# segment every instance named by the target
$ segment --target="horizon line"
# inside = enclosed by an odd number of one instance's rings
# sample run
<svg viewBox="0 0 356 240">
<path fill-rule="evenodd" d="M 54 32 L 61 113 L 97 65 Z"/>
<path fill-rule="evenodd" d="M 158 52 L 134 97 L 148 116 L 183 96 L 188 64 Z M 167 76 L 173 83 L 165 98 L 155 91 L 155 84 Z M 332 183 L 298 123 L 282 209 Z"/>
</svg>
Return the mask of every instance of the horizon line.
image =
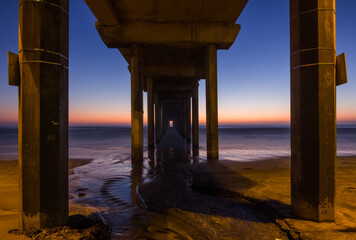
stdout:
<svg viewBox="0 0 356 240">
<path fill-rule="evenodd" d="M 269 126 L 278 125 L 285 125 L 290 126 L 290 121 L 284 122 L 277 122 L 268 121 L 264 122 L 219 122 L 218 125 L 221 126 L 237 126 L 235 125 L 244 126 L 262 126 L 271 125 Z M 102 122 L 80 123 L 76 122 L 72 123 L 69 122 L 68 126 L 70 127 L 81 126 L 88 126 L 86 127 L 95 126 L 123 126 L 130 127 L 131 123 L 122 123 L 124 122 L 119 123 L 115 122 L 109 123 Z M 0 127 L 13 127 L 18 126 L 18 122 L 0 122 Z M 335 124 L 337 125 L 356 125 L 356 120 L 354 121 L 339 121 Z M 206 126 L 206 122 L 201 122 L 200 121 L 199 126 Z M 143 126 L 147 128 L 147 123 L 144 123 Z"/>
</svg>

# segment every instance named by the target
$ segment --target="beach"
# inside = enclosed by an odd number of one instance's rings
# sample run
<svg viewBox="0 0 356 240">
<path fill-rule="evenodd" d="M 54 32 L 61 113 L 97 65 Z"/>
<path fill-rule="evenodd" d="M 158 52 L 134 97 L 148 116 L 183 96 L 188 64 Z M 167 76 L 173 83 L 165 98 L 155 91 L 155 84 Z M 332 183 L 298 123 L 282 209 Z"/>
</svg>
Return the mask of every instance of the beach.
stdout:
<svg viewBox="0 0 356 240">
<path fill-rule="evenodd" d="M 194 177 L 193 189 L 199 192 L 209 192 L 224 201 L 228 199 L 240 198 L 267 206 L 274 211 L 272 218 L 278 215 L 279 216 L 272 225 L 279 225 L 280 231 L 270 229 L 268 221 L 260 223 L 246 220 L 243 216 L 239 219 L 228 214 L 224 215 L 223 208 L 218 212 L 213 209 L 197 209 L 202 207 L 209 208 L 206 204 L 201 204 L 196 209 L 168 208 L 165 219 L 166 224 L 176 225 L 170 227 L 179 228 L 178 219 L 182 218 L 186 221 L 191 221 L 189 225 L 194 226 L 195 230 L 190 230 L 190 235 L 198 228 L 209 229 L 210 233 L 205 234 L 213 236 L 223 229 L 232 235 L 216 238 L 211 239 L 244 239 L 233 237 L 237 235 L 245 234 L 246 239 L 250 239 L 251 224 L 260 229 L 266 237 L 272 237 L 279 238 L 289 234 L 302 239 L 356 239 L 356 157 L 338 157 L 336 173 L 336 223 L 316 223 L 309 221 L 299 220 L 290 216 L 290 158 L 286 157 L 272 159 L 244 162 L 228 161 L 224 160 L 212 165 L 204 163 L 199 163 L 193 166 L 190 171 Z M 7 234 L 9 230 L 17 228 L 18 208 L 18 167 L 16 159 L 0 159 L 0 239 L 25 239 L 25 237 Z M 90 162 L 84 159 L 70 159 L 70 172 L 74 168 Z M 153 213 L 151 221 L 152 226 L 157 220 L 157 215 Z M 80 206 L 76 205 L 70 214 L 78 213 Z M 245 220 L 245 228 L 235 223 Z M 212 201 L 206 198 L 207 202 Z M 230 209 L 225 209 L 226 213 Z M 85 209 L 82 213 L 89 210 Z M 215 214 L 210 214 L 215 211 Z"/>
<path fill-rule="evenodd" d="M 152 156 L 145 148 L 143 162 L 131 162 L 130 153 L 130 127 L 103 127 L 69 127 L 69 215 L 80 214 L 87 216 L 96 214 L 112 228 L 112 239 L 259 239 L 355 239 L 356 193 L 356 126 L 347 126 L 338 128 L 338 153 L 336 169 L 336 223 L 317 223 L 299 220 L 291 214 L 290 199 L 290 141 L 289 128 L 284 126 L 232 126 L 225 126 L 219 129 L 220 145 L 220 160 L 212 165 L 206 158 L 205 137 L 205 128 L 200 131 L 200 152 L 197 158 L 191 157 L 191 151 L 181 136 L 167 134 Z M 23 239 L 23 236 L 11 235 L 7 234 L 8 230 L 17 228 L 18 204 L 17 128 L 0 128 L 0 239 Z"/>
<path fill-rule="evenodd" d="M 8 233 L 9 230 L 18 229 L 18 219 L 19 197 L 19 190 L 18 161 L 12 157 L 0 157 L 0 240 L 16 240 L 29 239 L 24 236 L 20 236 Z M 87 164 L 91 162 L 91 159 L 70 159 L 68 163 L 69 170 L 69 174 L 74 174 L 73 169 L 79 166 Z M 90 210 L 83 206 L 82 207 L 74 205 L 72 205 L 72 209 L 70 209 L 70 215 L 79 214 L 84 214 L 88 215 L 90 212 Z"/>
<path fill-rule="evenodd" d="M 276 224 L 293 239 L 351 239 L 356 239 L 356 157 L 351 156 L 347 157 L 338 157 L 336 167 L 336 187 L 335 210 L 335 222 L 331 223 L 318 223 L 299 219 L 291 214 L 290 183 L 290 158 L 286 157 L 259 161 L 239 163 L 230 161 L 222 161 L 213 167 L 211 166 L 204 170 L 197 170 L 198 179 L 195 187 L 204 190 L 215 190 L 223 195 L 230 196 L 238 196 L 266 206 L 272 210 L 276 217 Z"/>
</svg>

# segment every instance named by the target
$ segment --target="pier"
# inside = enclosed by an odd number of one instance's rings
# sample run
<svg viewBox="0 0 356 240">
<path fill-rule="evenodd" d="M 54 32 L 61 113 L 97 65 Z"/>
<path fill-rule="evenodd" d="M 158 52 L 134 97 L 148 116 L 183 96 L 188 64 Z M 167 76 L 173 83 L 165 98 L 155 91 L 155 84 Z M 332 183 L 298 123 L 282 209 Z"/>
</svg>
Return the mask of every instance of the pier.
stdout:
<svg viewBox="0 0 356 240">
<path fill-rule="evenodd" d="M 144 148 L 143 139 L 143 91 L 147 92 L 148 128 L 148 148 L 153 149 L 164 140 L 164 135 L 172 126 L 192 148 L 193 155 L 199 156 L 199 113 L 198 95 L 199 81 L 205 81 L 206 91 L 206 112 L 207 162 L 219 161 L 218 124 L 218 97 L 217 50 L 228 50 L 235 41 L 241 26 L 235 23 L 249 0 L 222 1 L 200 0 L 163 1 L 105 0 L 84 0 L 97 20 L 95 26 L 104 43 L 110 48 L 116 49 L 127 62 L 131 80 L 131 111 L 131 161 L 142 161 Z M 18 123 L 20 180 L 20 230 L 64 225 L 68 216 L 68 80 L 69 0 L 19 0 L 19 50 L 17 60 L 19 77 L 10 83 L 19 87 L 19 119 Z M 294 214 L 300 218 L 319 222 L 335 220 L 336 105 L 335 0 L 290 0 L 291 108 L 291 204 Z"/>
</svg>

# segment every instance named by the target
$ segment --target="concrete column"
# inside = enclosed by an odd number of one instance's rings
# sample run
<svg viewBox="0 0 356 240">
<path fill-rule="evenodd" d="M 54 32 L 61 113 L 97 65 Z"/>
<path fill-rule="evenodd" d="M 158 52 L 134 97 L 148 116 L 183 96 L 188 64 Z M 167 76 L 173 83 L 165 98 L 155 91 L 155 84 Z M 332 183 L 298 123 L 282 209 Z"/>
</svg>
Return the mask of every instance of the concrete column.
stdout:
<svg viewBox="0 0 356 240">
<path fill-rule="evenodd" d="M 188 93 L 186 99 L 186 139 L 188 143 L 191 143 L 191 98 L 190 93 Z"/>
<path fill-rule="evenodd" d="M 156 138 L 156 144 L 159 143 L 160 139 L 161 129 L 161 103 L 157 97 L 156 101 L 155 102 L 155 122 Z"/>
<path fill-rule="evenodd" d="M 164 134 L 166 129 L 166 118 L 165 109 L 166 107 L 164 102 L 162 103 L 161 104 L 161 138 Z"/>
<path fill-rule="evenodd" d="M 49 4 L 45 1 L 19 1 L 19 51 L 20 73 L 19 101 L 18 138 L 18 147 L 20 187 L 19 230 L 27 230 L 58 226 L 66 223 L 68 215 L 68 25 L 68 0 L 56 1 L 56 4 Z"/>
<path fill-rule="evenodd" d="M 153 89 L 153 80 L 152 78 L 148 78 L 147 81 L 147 103 L 148 121 L 148 148 L 154 148 L 154 109 Z"/>
<path fill-rule="evenodd" d="M 187 139 L 187 106 L 186 99 L 183 99 L 182 110 L 182 117 L 183 133 L 183 138 L 186 139 Z"/>
<path fill-rule="evenodd" d="M 180 116 L 181 134 L 183 138 L 187 137 L 184 135 L 186 134 L 185 131 L 184 111 L 184 105 L 183 100 L 180 107 Z"/>
<path fill-rule="evenodd" d="M 139 195 L 138 195 L 136 190 L 137 186 L 141 184 L 142 183 L 143 167 L 143 161 L 137 160 L 133 160 L 131 166 L 132 164 L 131 175 L 131 184 L 130 188 L 131 196 L 131 203 L 134 205 L 140 205 L 141 203 L 141 201 Z"/>
<path fill-rule="evenodd" d="M 198 91 L 199 85 L 198 80 L 197 80 L 193 82 L 192 101 L 192 125 L 193 145 L 193 155 L 198 155 L 199 151 L 199 108 Z"/>
<path fill-rule="evenodd" d="M 141 51 L 141 47 L 135 44 L 132 47 L 132 51 L 130 64 L 131 74 L 131 155 L 133 160 L 143 159 L 143 100 L 142 77 L 142 72 Z"/>
<path fill-rule="evenodd" d="M 214 45 L 208 45 L 205 52 L 206 60 L 206 127 L 207 135 L 206 133 L 207 143 L 207 156 L 208 160 L 218 160 L 219 153 L 218 144 L 218 107 L 217 84 L 217 47 Z"/>
<path fill-rule="evenodd" d="M 292 158 L 291 173 L 291 202 L 294 213 L 302 218 L 318 221 L 334 221 L 335 175 L 336 144 L 335 95 L 335 0 L 290 0 L 291 76 L 291 154 Z"/>
<path fill-rule="evenodd" d="M 177 128 L 181 136 L 183 136 L 182 125 L 182 118 L 181 107 L 179 103 L 179 108 L 177 118 Z"/>
</svg>

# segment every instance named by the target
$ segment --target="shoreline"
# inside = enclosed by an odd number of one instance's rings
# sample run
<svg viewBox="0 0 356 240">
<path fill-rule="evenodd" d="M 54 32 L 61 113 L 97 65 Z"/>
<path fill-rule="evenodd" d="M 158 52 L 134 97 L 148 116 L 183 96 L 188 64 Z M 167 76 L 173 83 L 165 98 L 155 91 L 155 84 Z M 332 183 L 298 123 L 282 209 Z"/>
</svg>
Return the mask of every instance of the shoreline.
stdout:
<svg viewBox="0 0 356 240">
<path fill-rule="evenodd" d="M 192 166 L 192 172 L 196 176 L 194 181 L 193 188 L 198 191 L 210 190 L 216 186 L 218 186 L 217 190 L 221 190 L 229 196 L 229 193 L 237 193 L 252 199 L 256 199 L 264 202 L 277 204 L 277 206 L 269 206 L 279 211 L 278 202 L 282 203 L 284 207 L 290 206 L 290 157 L 274 157 L 276 158 L 263 159 L 252 161 L 241 162 L 230 160 L 221 160 L 216 164 L 213 167 L 205 162 L 197 163 Z M 324 223 L 320 224 L 286 217 L 283 221 L 287 222 L 288 226 L 286 231 L 297 230 L 300 234 L 308 239 L 322 239 L 327 236 L 333 236 L 333 239 L 344 239 L 345 236 L 350 237 L 356 237 L 356 233 L 350 230 L 356 229 L 356 156 L 338 156 L 336 163 L 336 223 Z M 18 228 L 18 167 L 17 160 L 13 159 L 0 157 L 0 239 L 8 240 L 29 239 L 23 236 L 19 236 L 8 234 L 9 230 Z M 73 169 L 77 167 L 91 163 L 94 159 L 70 159 L 68 165 L 69 175 L 75 178 Z M 69 215 L 78 214 L 88 215 L 94 211 L 85 206 L 77 205 L 70 200 L 70 210 Z M 282 209 L 282 214 L 285 209 Z"/>
</svg>

